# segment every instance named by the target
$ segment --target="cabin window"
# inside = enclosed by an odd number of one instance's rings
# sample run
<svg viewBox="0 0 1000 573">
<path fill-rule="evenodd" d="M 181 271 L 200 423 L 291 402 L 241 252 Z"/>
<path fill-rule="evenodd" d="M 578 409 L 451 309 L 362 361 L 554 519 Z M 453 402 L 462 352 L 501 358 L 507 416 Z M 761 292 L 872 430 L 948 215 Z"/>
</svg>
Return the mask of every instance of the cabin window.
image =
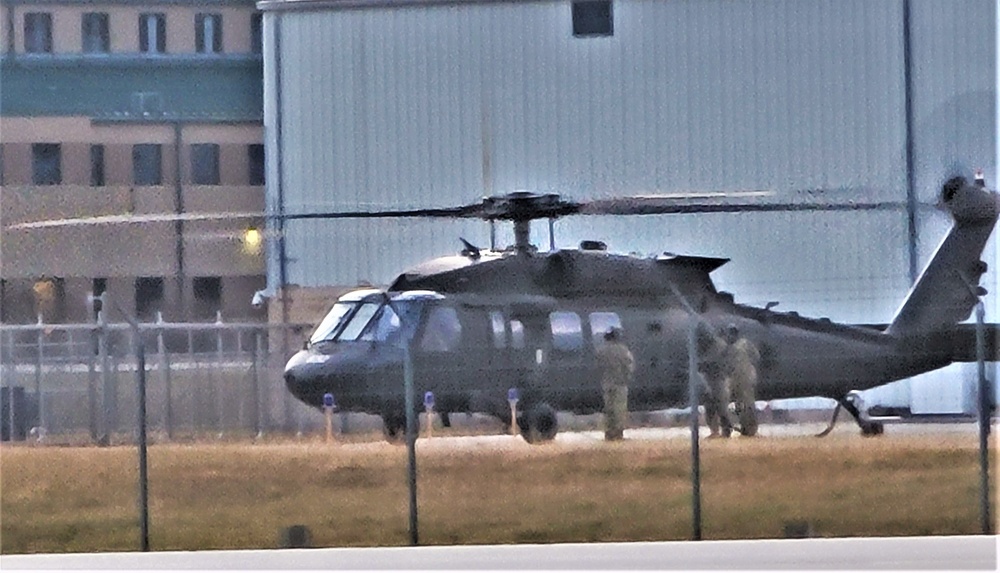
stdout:
<svg viewBox="0 0 1000 573">
<path fill-rule="evenodd" d="M 432 352 L 441 352 L 453 350 L 458 347 L 461 337 L 461 325 L 458 319 L 457 313 L 453 307 L 435 306 L 430 309 L 427 318 L 425 327 L 420 342 L 420 348 L 425 351 Z"/>
<path fill-rule="evenodd" d="M 581 349 L 583 345 L 583 341 L 582 324 L 579 315 L 573 312 L 568 312 L 559 311 L 550 313 L 550 322 L 552 337 L 552 345 L 554 350 L 561 351 L 575 351 Z"/>
<path fill-rule="evenodd" d="M 510 320 L 511 338 L 511 347 L 517 349 L 523 349 L 525 346 L 525 330 L 522 322 L 518 320 Z"/>
<path fill-rule="evenodd" d="M 504 314 L 499 311 L 490 311 L 490 317 L 494 347 L 498 349 L 507 347 L 506 325 Z"/>
<path fill-rule="evenodd" d="M 359 309 L 344 327 L 341 333 L 338 337 L 338 340 L 344 340 L 351 341 L 356 340 L 361 333 L 374 316 L 380 305 L 377 303 L 369 302 L 361 305 Z"/>
<path fill-rule="evenodd" d="M 589 315 L 592 343 L 597 346 L 603 343 L 605 334 L 612 328 L 622 329 L 620 317 L 615 312 L 594 312 Z"/>
</svg>

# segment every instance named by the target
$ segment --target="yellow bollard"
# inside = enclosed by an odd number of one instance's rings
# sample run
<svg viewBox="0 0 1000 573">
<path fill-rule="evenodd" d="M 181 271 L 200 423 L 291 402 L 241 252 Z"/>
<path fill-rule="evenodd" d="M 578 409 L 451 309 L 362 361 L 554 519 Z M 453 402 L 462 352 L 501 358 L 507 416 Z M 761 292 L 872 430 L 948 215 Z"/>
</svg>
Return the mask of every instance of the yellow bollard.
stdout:
<svg viewBox="0 0 1000 573">
<path fill-rule="evenodd" d="M 325 439 L 326 443 L 330 443 L 334 441 L 333 430 L 333 413 L 335 406 L 333 395 L 329 393 L 326 393 L 323 398 L 324 402 L 324 410 L 326 422 L 326 435 Z"/>
<path fill-rule="evenodd" d="M 520 432 L 516 415 L 516 408 L 519 398 L 518 392 L 517 388 L 510 388 L 508 391 L 508 400 L 511 411 L 511 436 L 517 436 Z"/>
<path fill-rule="evenodd" d="M 426 437 L 431 439 L 434 417 L 434 409 L 435 401 L 433 393 L 429 391 L 425 393 L 424 399 L 424 403 L 426 415 Z"/>
</svg>

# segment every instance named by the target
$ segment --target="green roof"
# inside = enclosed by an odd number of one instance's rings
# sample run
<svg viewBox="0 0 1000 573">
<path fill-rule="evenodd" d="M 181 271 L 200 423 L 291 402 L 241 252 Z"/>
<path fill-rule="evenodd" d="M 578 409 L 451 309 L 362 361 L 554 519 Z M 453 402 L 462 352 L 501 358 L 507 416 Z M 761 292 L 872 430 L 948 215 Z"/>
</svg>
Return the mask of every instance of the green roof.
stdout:
<svg viewBox="0 0 1000 573">
<path fill-rule="evenodd" d="M 195 118 L 236 121 L 261 120 L 263 115 L 263 82 L 262 61 L 260 55 L 202 56 L 148 56 L 139 54 L 106 56 L 56 55 L 21 55 L 4 57 L 0 62 L 0 116 L 25 117 L 83 115 L 95 118 L 116 119 L 154 115 L 178 118 Z"/>
</svg>

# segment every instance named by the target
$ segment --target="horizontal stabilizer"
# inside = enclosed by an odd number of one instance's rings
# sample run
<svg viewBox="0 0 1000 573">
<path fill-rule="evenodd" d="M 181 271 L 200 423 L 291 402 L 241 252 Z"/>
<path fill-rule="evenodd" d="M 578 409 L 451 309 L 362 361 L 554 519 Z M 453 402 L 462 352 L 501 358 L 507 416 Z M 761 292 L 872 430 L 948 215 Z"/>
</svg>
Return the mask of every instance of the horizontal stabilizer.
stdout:
<svg viewBox="0 0 1000 573">
<path fill-rule="evenodd" d="M 939 335 L 947 339 L 942 341 L 950 347 L 952 360 L 956 362 L 974 362 L 978 361 L 976 343 L 976 324 L 958 324 Z M 1000 324 L 990 323 L 984 325 L 984 351 L 985 360 L 991 362 L 1000 361 L 1000 348 L 997 343 L 1000 332 Z"/>
</svg>

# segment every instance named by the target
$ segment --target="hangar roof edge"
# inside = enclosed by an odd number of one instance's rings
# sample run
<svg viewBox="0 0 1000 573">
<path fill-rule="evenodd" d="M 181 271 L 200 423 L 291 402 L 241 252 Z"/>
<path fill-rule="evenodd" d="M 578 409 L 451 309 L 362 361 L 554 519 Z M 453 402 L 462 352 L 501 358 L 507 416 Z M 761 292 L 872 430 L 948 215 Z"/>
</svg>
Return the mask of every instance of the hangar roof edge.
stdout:
<svg viewBox="0 0 1000 573">
<path fill-rule="evenodd" d="M 298 11 L 321 10 L 341 10 L 375 8 L 393 8 L 424 7 L 448 5 L 481 4 L 487 4 L 504 3 L 508 4 L 523 3 L 521 4 L 555 2 L 560 0 L 261 0 L 256 3 L 257 8 L 262 11 Z"/>
</svg>

